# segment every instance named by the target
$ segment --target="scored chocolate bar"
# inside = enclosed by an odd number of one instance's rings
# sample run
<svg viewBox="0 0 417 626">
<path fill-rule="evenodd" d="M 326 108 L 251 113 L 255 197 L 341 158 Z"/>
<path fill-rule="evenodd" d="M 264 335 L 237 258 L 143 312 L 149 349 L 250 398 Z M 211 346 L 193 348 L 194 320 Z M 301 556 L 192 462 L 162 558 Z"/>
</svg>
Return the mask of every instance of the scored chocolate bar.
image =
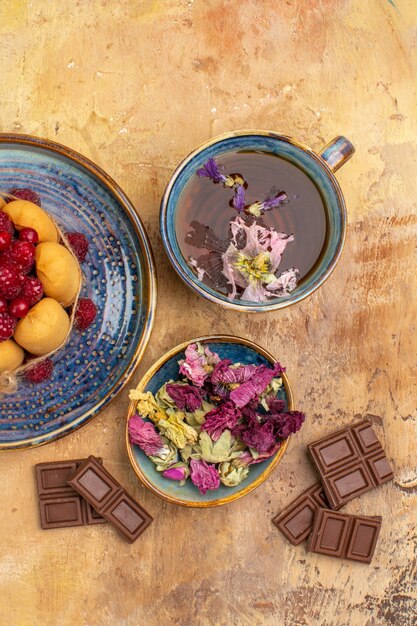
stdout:
<svg viewBox="0 0 417 626">
<path fill-rule="evenodd" d="M 101 515 L 116 528 L 126 541 L 133 543 L 145 530 L 149 526 L 153 519 L 121 486 L 118 482 L 98 461 L 94 456 L 89 456 L 68 480 L 68 484 L 76 490 Z"/>
<path fill-rule="evenodd" d="M 317 511 L 308 547 L 310 552 L 367 563 L 371 563 L 380 531 L 382 518 L 350 515 L 322 508 Z"/>
<path fill-rule="evenodd" d="M 39 504 L 41 528 L 46 529 L 69 527 L 106 523 L 105 519 L 95 511 L 91 505 L 67 484 L 67 480 L 82 463 L 84 459 L 40 463 L 35 466 L 35 470 Z M 99 459 L 100 464 L 103 459 Z"/>
<path fill-rule="evenodd" d="M 389 481 L 393 478 L 393 473 L 388 460 L 382 447 L 372 428 L 371 422 L 367 419 L 350 427 L 345 428 L 308 445 L 312 460 L 319 475 L 327 498 L 332 509 L 336 509 L 352 499 L 372 489 Z"/>
<path fill-rule="evenodd" d="M 313 526 L 315 515 L 320 507 L 328 508 L 328 503 L 321 484 L 317 483 L 305 491 L 280 514 L 274 517 L 272 521 L 286 538 L 294 545 L 298 545 L 307 538 L 310 533 Z"/>
</svg>

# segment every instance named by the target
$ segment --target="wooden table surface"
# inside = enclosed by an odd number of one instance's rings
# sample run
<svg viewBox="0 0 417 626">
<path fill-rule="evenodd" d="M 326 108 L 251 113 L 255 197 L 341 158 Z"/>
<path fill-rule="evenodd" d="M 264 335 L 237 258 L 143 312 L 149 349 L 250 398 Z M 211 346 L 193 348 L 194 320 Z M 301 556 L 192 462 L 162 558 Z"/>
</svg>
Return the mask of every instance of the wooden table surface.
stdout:
<svg viewBox="0 0 417 626">
<path fill-rule="evenodd" d="M 0 579 L 0 624 L 24 626 L 87 625 L 309 625 L 408 626 L 416 620 L 416 308 L 417 136 L 416 91 L 417 21 L 415 0 L 255 0 L 54 0 L 3 0 L 0 5 L 0 131 L 24 132 L 56 140 L 85 154 L 112 175 L 134 202 L 150 236 L 156 258 L 159 293 L 156 321 L 151 342 L 134 381 L 165 351 L 180 342 L 210 332 L 239 334 L 269 348 L 287 367 L 298 408 L 305 411 L 308 419 L 271 478 L 252 494 L 225 507 L 211 510 L 188 510 L 164 503 L 140 485 L 128 461 L 124 441 L 127 391 L 90 424 L 61 440 L 36 449 L 1 454 Z M 159 199 L 174 167 L 193 147 L 219 133 L 242 128 L 271 129 L 294 136 L 318 150 L 335 135 L 346 134 L 356 146 L 356 156 L 337 174 L 346 198 L 349 218 L 348 235 L 342 258 L 326 285 L 302 303 L 276 313 L 255 316 L 223 311 L 199 298 L 183 285 L 166 260 L 158 230 Z M 348 504 L 348 512 L 383 516 L 382 532 L 373 563 L 368 566 L 314 555 L 288 544 L 271 523 L 271 518 L 313 481 L 313 473 L 305 452 L 307 443 L 364 415 L 370 417 L 395 468 L 394 481 Z M 40 530 L 33 472 L 36 462 L 78 457 L 91 453 L 103 456 L 107 466 L 153 515 L 156 521 L 133 546 L 125 544 L 110 527 L 73 528 L 46 532 Z"/>
</svg>

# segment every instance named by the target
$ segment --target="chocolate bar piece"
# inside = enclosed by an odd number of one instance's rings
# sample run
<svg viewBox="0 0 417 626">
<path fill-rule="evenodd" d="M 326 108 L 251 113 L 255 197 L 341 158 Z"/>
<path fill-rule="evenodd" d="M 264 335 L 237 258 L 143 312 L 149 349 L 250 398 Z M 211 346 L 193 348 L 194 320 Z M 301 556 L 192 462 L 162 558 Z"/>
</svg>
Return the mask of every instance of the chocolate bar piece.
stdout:
<svg viewBox="0 0 417 626">
<path fill-rule="evenodd" d="M 310 533 L 313 526 L 315 515 L 320 507 L 328 508 L 329 506 L 321 484 L 317 483 L 304 492 L 280 514 L 273 518 L 273 522 L 285 537 L 294 545 L 298 545 L 307 538 Z"/>
<path fill-rule="evenodd" d="M 309 543 L 309 551 L 321 554 L 367 563 L 371 563 L 381 526 L 382 517 L 355 516 L 320 508 L 316 515 Z"/>
<path fill-rule="evenodd" d="M 91 504 L 93 508 L 116 528 L 126 541 L 133 543 L 145 530 L 149 526 L 153 519 L 121 486 L 116 480 L 98 461 L 94 456 L 89 456 L 76 470 L 68 481 L 69 485 Z"/>
<path fill-rule="evenodd" d="M 67 484 L 67 480 L 82 463 L 84 459 L 42 463 L 35 465 L 35 470 L 40 511 L 41 528 L 46 529 L 77 526 L 106 523 L 105 519 L 95 511 L 91 505 Z"/>
<path fill-rule="evenodd" d="M 393 473 L 384 451 L 372 428 L 371 422 L 367 419 L 350 427 L 345 428 L 321 439 L 308 446 L 311 457 L 321 479 L 326 496 L 332 509 L 336 509 L 352 499 L 372 489 L 389 481 L 393 478 Z"/>
</svg>

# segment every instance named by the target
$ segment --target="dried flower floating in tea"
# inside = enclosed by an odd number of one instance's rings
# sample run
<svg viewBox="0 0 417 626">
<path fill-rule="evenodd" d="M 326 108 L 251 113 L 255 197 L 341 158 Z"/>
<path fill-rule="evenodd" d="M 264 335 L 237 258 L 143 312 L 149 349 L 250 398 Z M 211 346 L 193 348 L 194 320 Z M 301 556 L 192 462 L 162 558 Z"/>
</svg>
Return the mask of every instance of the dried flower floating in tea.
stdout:
<svg viewBox="0 0 417 626">
<path fill-rule="evenodd" d="M 229 298 L 255 302 L 263 302 L 268 300 L 287 296 L 296 288 L 300 270 L 293 267 L 278 275 L 278 270 L 283 253 L 288 243 L 294 241 L 294 236 L 279 232 L 258 220 L 263 214 L 289 202 L 286 194 L 283 190 L 261 201 L 245 205 L 245 194 L 248 184 L 240 174 L 224 174 L 222 167 L 211 157 L 197 172 L 197 176 L 209 178 L 215 184 L 221 183 L 226 188 L 233 189 L 234 194 L 229 204 L 237 211 L 238 215 L 230 220 L 228 240 L 220 240 L 211 228 L 193 220 L 186 236 L 187 243 L 198 249 L 204 249 L 208 252 L 196 258 L 190 257 L 188 262 L 195 272 L 199 280 L 216 289 L 227 289 Z"/>
</svg>

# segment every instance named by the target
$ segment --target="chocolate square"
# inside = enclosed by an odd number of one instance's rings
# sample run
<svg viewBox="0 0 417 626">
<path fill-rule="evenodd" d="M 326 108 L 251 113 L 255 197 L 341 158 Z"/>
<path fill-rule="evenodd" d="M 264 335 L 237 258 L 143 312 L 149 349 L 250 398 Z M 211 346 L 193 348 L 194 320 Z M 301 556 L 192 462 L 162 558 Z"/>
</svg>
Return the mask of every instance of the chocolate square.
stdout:
<svg viewBox="0 0 417 626">
<path fill-rule="evenodd" d="M 313 526 L 315 515 L 319 507 L 327 507 L 328 505 L 324 495 L 322 487 L 319 483 L 311 487 L 304 492 L 280 514 L 273 518 L 273 522 L 284 536 L 294 545 L 298 545 L 307 538 L 310 533 Z"/>
<path fill-rule="evenodd" d="M 311 457 L 322 482 L 325 493 L 331 508 L 337 509 L 350 500 L 390 480 L 393 476 L 392 470 L 380 443 L 373 430 L 370 420 L 364 420 L 353 426 L 342 429 L 313 443 L 308 446 Z"/>
<path fill-rule="evenodd" d="M 41 528 L 45 530 L 52 528 L 57 528 L 105 523 L 105 519 L 94 511 L 88 503 L 67 483 L 68 479 L 81 464 L 83 460 L 76 460 L 58 461 L 36 464 L 35 472 L 40 511 Z"/>
<path fill-rule="evenodd" d="M 75 472 L 67 482 L 92 505 L 95 510 L 114 526 L 127 542 L 133 543 L 144 531 L 153 520 L 151 516 L 125 491 L 114 477 L 101 465 L 97 461 L 96 457 L 90 456 Z"/>
<path fill-rule="evenodd" d="M 309 543 L 309 551 L 324 555 L 366 563 L 371 563 L 380 530 L 382 518 L 350 515 L 326 509 L 318 509 Z"/>
</svg>

